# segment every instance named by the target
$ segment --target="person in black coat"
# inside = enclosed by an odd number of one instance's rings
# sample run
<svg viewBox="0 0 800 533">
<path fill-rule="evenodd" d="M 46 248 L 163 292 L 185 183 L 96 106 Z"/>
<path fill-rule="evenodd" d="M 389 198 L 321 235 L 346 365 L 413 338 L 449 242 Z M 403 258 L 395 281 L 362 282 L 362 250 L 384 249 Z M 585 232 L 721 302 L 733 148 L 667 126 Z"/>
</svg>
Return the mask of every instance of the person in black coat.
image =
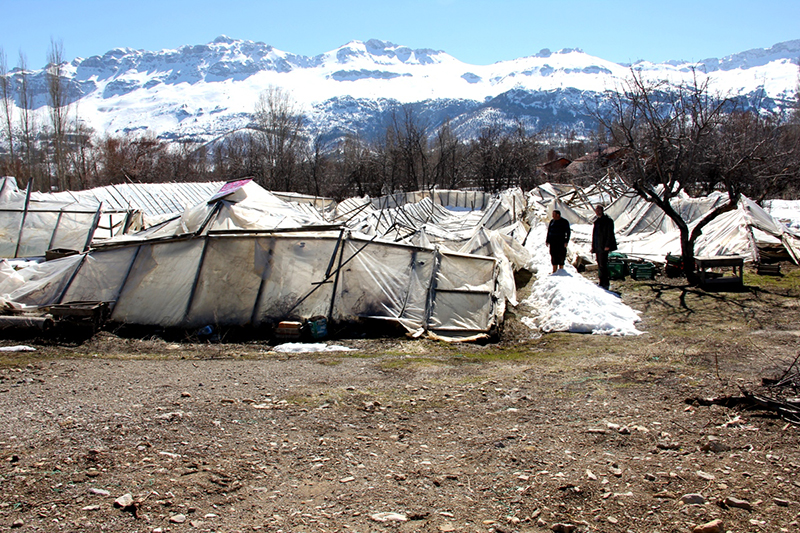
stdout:
<svg viewBox="0 0 800 533">
<path fill-rule="evenodd" d="M 566 219 L 562 218 L 560 210 L 554 210 L 548 228 L 546 240 L 549 249 L 554 273 L 559 269 L 563 269 L 566 257 L 567 247 L 571 233 L 570 224 Z"/>
<path fill-rule="evenodd" d="M 603 289 L 609 290 L 609 280 L 608 257 L 609 253 L 617 249 L 617 244 L 614 233 L 614 221 L 604 213 L 604 207 L 598 204 L 595 208 L 595 212 L 597 216 L 593 226 L 592 245 L 591 252 L 596 254 L 598 269 L 599 284 Z"/>
</svg>

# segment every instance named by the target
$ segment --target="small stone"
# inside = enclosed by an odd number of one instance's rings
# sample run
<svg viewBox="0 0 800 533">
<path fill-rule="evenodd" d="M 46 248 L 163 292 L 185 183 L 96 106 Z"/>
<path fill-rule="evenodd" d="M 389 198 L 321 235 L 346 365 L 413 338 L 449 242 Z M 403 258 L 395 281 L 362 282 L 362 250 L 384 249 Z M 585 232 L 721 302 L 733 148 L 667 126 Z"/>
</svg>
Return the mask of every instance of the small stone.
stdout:
<svg viewBox="0 0 800 533">
<path fill-rule="evenodd" d="M 93 487 L 88 489 L 88 493 L 95 495 L 107 497 L 108 496 L 110 496 L 110 492 L 104 489 L 101 489 Z"/>
<path fill-rule="evenodd" d="M 134 501 L 132 495 L 128 493 L 122 496 L 118 497 L 114 502 L 114 506 L 120 508 L 124 509 L 129 507 L 133 505 Z"/>
<path fill-rule="evenodd" d="M 609 467 L 609 472 L 616 477 L 621 477 L 622 475 L 622 471 L 619 467 L 612 465 L 613 466 Z"/>
<path fill-rule="evenodd" d="M 701 450 L 705 452 L 718 453 L 723 453 L 731 450 L 730 446 L 727 445 L 720 441 L 717 437 L 709 435 L 707 438 L 708 440 L 701 446 Z"/>
<path fill-rule="evenodd" d="M 624 426 L 620 428 L 618 432 L 622 435 L 630 435 L 631 433 L 631 429 L 626 426 Z"/>
<path fill-rule="evenodd" d="M 396 521 L 400 522 L 404 522 L 408 520 L 406 516 L 402 514 L 393 512 L 383 512 L 379 513 L 376 513 L 370 516 L 371 519 L 378 522 Z"/>
<path fill-rule="evenodd" d="M 699 525 L 693 528 L 692 533 L 724 533 L 724 529 L 722 525 L 722 521 L 720 519 L 716 519 L 701 525 Z"/>
<path fill-rule="evenodd" d="M 593 434 L 601 434 L 603 435 L 607 433 L 607 429 L 597 428 L 589 428 L 586 433 Z"/>
<path fill-rule="evenodd" d="M 21 519 L 17 519 L 19 520 L 14 521 L 11 526 L 13 528 L 20 528 L 24 525 L 24 521 Z"/>
<path fill-rule="evenodd" d="M 351 476 L 349 476 L 347 477 L 339 479 L 340 483 L 347 483 L 351 482 L 355 480 L 355 477 Z"/>
<path fill-rule="evenodd" d="M 786 500 L 778 498 L 774 498 L 773 500 L 776 505 L 780 507 L 788 507 L 790 503 L 788 500 Z"/>
<path fill-rule="evenodd" d="M 618 519 L 612 516 L 608 516 L 610 517 L 607 517 L 607 521 L 612 524 L 616 524 L 619 522 Z"/>
<path fill-rule="evenodd" d="M 83 511 L 93 511 L 98 510 L 100 509 L 100 505 L 95 504 L 93 505 L 89 505 L 82 508 Z"/>
<path fill-rule="evenodd" d="M 650 473 L 646 473 L 643 478 L 647 481 L 656 481 L 657 479 L 657 478 L 654 474 Z"/>
<path fill-rule="evenodd" d="M 192 397 L 191 393 L 185 391 L 183 392 L 182 392 L 180 396 L 184 398 L 188 398 Z"/>
<path fill-rule="evenodd" d="M 184 523 L 186 520 L 186 516 L 182 514 L 177 514 L 175 515 L 174 515 L 169 518 L 169 522 L 179 524 Z"/>
<path fill-rule="evenodd" d="M 753 511 L 753 506 L 750 502 L 736 498 L 732 497 L 727 497 L 722 501 L 726 506 L 731 507 L 744 509 L 748 511 Z"/>
<path fill-rule="evenodd" d="M 588 479 L 592 480 L 596 480 L 598 479 L 597 477 L 591 470 L 587 469 L 586 471 L 586 475 Z"/>
<path fill-rule="evenodd" d="M 706 505 L 706 500 L 701 494 L 695 493 L 689 493 L 681 497 L 681 503 L 688 505 Z"/>
<path fill-rule="evenodd" d="M 551 530 L 557 533 L 573 533 L 577 529 L 577 525 L 566 523 L 556 523 L 551 526 Z"/>
<path fill-rule="evenodd" d="M 95 478 L 101 475 L 101 472 L 99 471 L 95 468 L 89 468 L 86 472 L 86 476 L 91 478 Z"/>
<path fill-rule="evenodd" d="M 438 530 L 442 532 L 452 532 L 456 531 L 456 527 L 451 523 L 447 522 L 448 523 L 444 523 L 438 527 Z"/>
<path fill-rule="evenodd" d="M 715 477 L 713 474 L 707 473 L 703 471 L 698 470 L 696 473 L 697 476 L 702 479 L 707 481 L 711 481 L 715 479 Z"/>
</svg>

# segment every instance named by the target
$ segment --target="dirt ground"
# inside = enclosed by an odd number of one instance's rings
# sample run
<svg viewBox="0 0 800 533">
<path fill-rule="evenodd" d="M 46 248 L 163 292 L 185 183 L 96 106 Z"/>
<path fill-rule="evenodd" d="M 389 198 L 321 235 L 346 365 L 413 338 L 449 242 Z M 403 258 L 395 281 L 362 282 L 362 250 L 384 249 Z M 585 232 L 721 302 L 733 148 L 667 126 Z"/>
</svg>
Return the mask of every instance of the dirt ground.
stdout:
<svg viewBox="0 0 800 533">
<path fill-rule="evenodd" d="M 76 346 L 32 342 L 37 352 L 0 353 L 0 531 L 229 532 L 264 531 L 287 532 L 455 531 L 462 532 L 685 532 L 718 519 L 719 532 L 800 532 L 800 429 L 767 410 L 702 404 L 694 399 L 741 394 L 741 388 L 779 398 L 800 396 L 796 388 L 765 389 L 761 378 L 782 376 L 800 352 L 800 269 L 784 263 L 781 278 L 745 274 L 745 292 L 711 294 L 665 278 L 617 283 L 624 301 L 641 312 L 643 335 L 620 338 L 559 333 L 535 337 L 510 314 L 501 341 L 477 346 L 393 338 L 336 340 L 355 351 L 287 355 L 275 352 L 267 343 L 228 344 L 125 338 L 106 331 Z"/>
</svg>

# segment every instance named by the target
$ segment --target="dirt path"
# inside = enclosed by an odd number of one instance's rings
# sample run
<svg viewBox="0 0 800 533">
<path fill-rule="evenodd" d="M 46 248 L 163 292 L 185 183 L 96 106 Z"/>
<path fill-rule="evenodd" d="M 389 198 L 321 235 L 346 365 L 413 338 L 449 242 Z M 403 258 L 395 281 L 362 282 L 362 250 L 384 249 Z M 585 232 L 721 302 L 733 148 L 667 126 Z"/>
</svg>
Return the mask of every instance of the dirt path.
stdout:
<svg viewBox="0 0 800 533">
<path fill-rule="evenodd" d="M 34 355 L 9 355 L 0 369 L 0 409 L 4 414 L 0 435 L 0 531 L 294 531 L 546 531 L 683 532 L 719 518 L 725 531 L 800 531 L 800 450 L 798 428 L 764 411 L 687 404 L 685 399 L 738 393 L 740 387 L 760 391 L 761 377 L 777 370 L 798 352 L 796 287 L 776 285 L 733 295 L 708 295 L 660 282 L 628 282 L 621 287 L 625 299 L 643 312 L 642 337 L 617 338 L 556 334 L 533 339 L 510 321 L 504 342 L 482 346 L 453 346 L 432 342 L 389 339 L 341 341 L 355 352 L 287 356 L 269 351 L 269 345 L 173 344 L 159 340 L 131 340 L 104 334 L 81 346 L 40 346 Z M 114 507 L 114 500 L 129 493 L 133 503 L 124 508 Z"/>
</svg>

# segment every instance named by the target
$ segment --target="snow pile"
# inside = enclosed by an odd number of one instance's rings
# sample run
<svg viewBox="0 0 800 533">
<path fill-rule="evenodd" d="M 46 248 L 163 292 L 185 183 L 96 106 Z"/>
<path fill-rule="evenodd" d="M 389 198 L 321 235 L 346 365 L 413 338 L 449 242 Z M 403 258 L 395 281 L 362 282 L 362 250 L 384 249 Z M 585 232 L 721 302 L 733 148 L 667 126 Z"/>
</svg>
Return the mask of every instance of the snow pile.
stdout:
<svg viewBox="0 0 800 533">
<path fill-rule="evenodd" d="M 595 285 L 568 265 L 566 269 L 539 277 L 534 284 L 533 292 L 523 303 L 534 310 L 534 317 L 524 317 L 522 320 L 528 327 L 546 332 L 563 331 L 621 336 L 626 335 L 637 335 L 641 333 L 634 324 L 640 320 L 637 312 L 622 302 L 618 296 Z"/>
<path fill-rule="evenodd" d="M 25 345 L 17 345 L 13 346 L 0 347 L 0 352 L 19 352 L 36 351 L 36 349 L 32 347 Z"/>
<path fill-rule="evenodd" d="M 565 269 L 552 274 L 548 249 L 545 243 L 547 227 L 543 224 L 538 224 L 531 228 L 525 245 L 534 259 L 538 273 L 533 285 L 531 295 L 523 301 L 520 308 L 530 308 L 530 315 L 522 318 L 522 322 L 530 328 L 544 332 L 566 331 L 570 332 L 612 335 L 617 336 L 642 334 L 634 325 L 640 320 L 637 312 L 622 302 L 621 298 L 614 293 L 602 289 L 577 272 L 572 265 L 565 265 Z"/>
<path fill-rule="evenodd" d="M 353 349 L 347 347 L 335 345 L 328 345 L 324 343 L 284 343 L 274 347 L 274 351 L 285 353 L 300 353 L 323 352 L 353 351 Z"/>
</svg>

